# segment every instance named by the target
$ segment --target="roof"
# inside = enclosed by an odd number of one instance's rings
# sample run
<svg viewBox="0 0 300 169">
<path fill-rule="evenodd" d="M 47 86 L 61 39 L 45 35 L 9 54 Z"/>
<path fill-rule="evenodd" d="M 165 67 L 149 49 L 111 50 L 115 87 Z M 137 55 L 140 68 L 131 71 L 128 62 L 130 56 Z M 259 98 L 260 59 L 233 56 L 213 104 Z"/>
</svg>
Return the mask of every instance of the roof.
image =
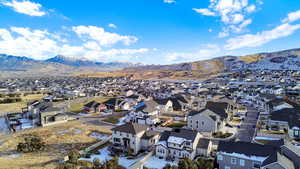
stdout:
<svg viewBox="0 0 300 169">
<path fill-rule="evenodd" d="M 271 112 L 270 117 L 271 120 L 278 121 L 283 121 L 287 122 L 290 128 L 295 127 L 295 126 L 300 127 L 300 108 L 298 105 L 297 107 L 291 108 L 285 108 L 277 111 Z"/>
<path fill-rule="evenodd" d="M 104 104 L 107 105 L 115 106 L 117 101 L 117 99 L 115 98 L 111 98 L 106 101 L 102 103 Z"/>
<path fill-rule="evenodd" d="M 209 147 L 210 140 L 205 138 L 201 138 L 200 140 L 199 138 L 199 141 L 197 145 L 197 148 L 206 149 L 208 149 L 208 145 Z"/>
<path fill-rule="evenodd" d="M 268 145 L 264 145 L 246 142 L 230 142 L 220 141 L 218 147 L 218 152 L 231 153 L 235 153 L 242 154 L 247 156 L 268 157 L 263 161 L 263 165 L 266 165 L 276 161 L 277 159 L 277 148 L 273 146 Z"/>
<path fill-rule="evenodd" d="M 133 134 L 134 135 L 143 131 L 146 131 L 148 128 L 148 126 L 136 123 L 127 123 L 116 127 L 111 130 L 113 131 L 117 131 L 127 133 Z"/>
<path fill-rule="evenodd" d="M 142 139 L 146 139 L 147 140 L 152 138 L 157 135 L 159 135 L 159 132 L 154 131 L 150 130 L 151 131 L 146 131 L 142 137 Z"/>
<path fill-rule="evenodd" d="M 228 113 L 227 115 L 226 111 L 228 104 L 229 103 L 223 102 L 214 102 L 208 101 L 206 104 L 205 108 L 210 110 L 218 115 L 222 118 L 223 118 L 223 119 L 228 117 Z"/>
<path fill-rule="evenodd" d="M 135 107 L 135 111 L 142 111 L 150 113 L 155 111 L 159 105 L 154 101 L 152 100 L 148 100 L 150 101 L 143 101 L 138 103 Z"/>
<path fill-rule="evenodd" d="M 164 131 L 161 135 L 160 141 L 166 141 L 170 138 L 168 137 L 173 137 L 182 138 L 187 140 L 191 140 L 189 141 L 194 142 L 195 139 L 198 133 L 198 132 L 193 130 L 180 128 L 181 129 L 174 129 L 171 131 Z"/>
<path fill-rule="evenodd" d="M 48 107 L 42 111 L 42 113 L 47 112 L 57 112 L 63 110 L 61 108 L 55 107 Z"/>
<path fill-rule="evenodd" d="M 159 99 L 157 98 L 153 100 L 160 105 L 166 105 L 168 101 L 171 101 L 172 103 L 173 109 L 176 111 L 181 111 L 182 109 L 182 105 L 188 103 L 184 96 L 177 94 L 179 95 L 175 95 L 171 97 L 162 99 Z"/>
<path fill-rule="evenodd" d="M 92 101 L 84 105 L 84 107 L 93 108 L 97 107 L 101 104 L 95 101 Z"/>
</svg>

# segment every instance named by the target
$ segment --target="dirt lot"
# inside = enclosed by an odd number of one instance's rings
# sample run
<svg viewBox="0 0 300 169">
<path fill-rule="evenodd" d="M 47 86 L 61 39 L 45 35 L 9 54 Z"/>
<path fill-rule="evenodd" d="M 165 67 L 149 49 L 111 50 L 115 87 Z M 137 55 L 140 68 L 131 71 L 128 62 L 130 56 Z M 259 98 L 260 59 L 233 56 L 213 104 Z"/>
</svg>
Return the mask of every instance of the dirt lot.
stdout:
<svg viewBox="0 0 300 169">
<path fill-rule="evenodd" d="M 68 151 L 74 148 L 80 150 L 98 141 L 89 135 L 94 132 L 107 133 L 111 133 L 108 126 L 103 126 L 99 127 L 82 124 L 80 121 L 73 121 L 67 123 L 51 126 L 44 128 L 38 128 L 30 130 L 23 131 L 7 136 L 0 135 L 0 169 L 29 169 L 51 169 L 55 168 L 58 159 L 62 159 L 66 155 Z M 22 141 L 22 136 L 25 134 L 36 134 L 43 138 L 46 143 L 47 150 L 39 153 L 35 153 L 21 154 L 16 151 L 16 147 L 18 142 Z"/>
</svg>

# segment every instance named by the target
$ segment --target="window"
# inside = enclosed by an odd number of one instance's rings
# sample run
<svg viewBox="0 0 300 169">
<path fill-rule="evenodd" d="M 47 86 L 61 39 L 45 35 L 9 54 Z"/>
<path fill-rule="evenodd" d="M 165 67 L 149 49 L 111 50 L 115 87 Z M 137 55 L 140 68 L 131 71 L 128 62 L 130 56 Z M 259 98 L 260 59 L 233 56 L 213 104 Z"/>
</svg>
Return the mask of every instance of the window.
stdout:
<svg viewBox="0 0 300 169">
<path fill-rule="evenodd" d="M 253 164 L 253 168 L 255 169 L 259 169 L 261 166 L 259 163 L 255 162 Z"/>
<path fill-rule="evenodd" d="M 237 159 L 235 158 L 231 158 L 231 164 L 236 164 L 237 163 Z"/>
<path fill-rule="evenodd" d="M 225 165 L 225 169 L 232 169 L 230 167 L 226 166 Z"/>
<path fill-rule="evenodd" d="M 245 160 L 241 159 L 240 160 L 240 166 L 245 166 Z"/>
<path fill-rule="evenodd" d="M 120 142 L 120 138 L 114 138 L 114 142 Z"/>
<path fill-rule="evenodd" d="M 204 121 L 202 121 L 202 125 L 204 125 Z"/>
<path fill-rule="evenodd" d="M 223 156 L 221 155 L 217 155 L 217 160 L 222 161 L 223 160 Z"/>
</svg>

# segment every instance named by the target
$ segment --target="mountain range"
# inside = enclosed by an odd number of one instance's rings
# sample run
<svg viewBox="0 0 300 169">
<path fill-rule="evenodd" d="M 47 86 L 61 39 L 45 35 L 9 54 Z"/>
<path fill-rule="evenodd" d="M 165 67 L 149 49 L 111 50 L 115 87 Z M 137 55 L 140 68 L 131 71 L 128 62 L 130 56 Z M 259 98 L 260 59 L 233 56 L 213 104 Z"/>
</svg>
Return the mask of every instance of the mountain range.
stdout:
<svg viewBox="0 0 300 169">
<path fill-rule="evenodd" d="M 300 71 L 300 49 L 291 49 L 282 51 L 266 53 L 261 53 L 242 56 L 223 56 L 207 60 L 167 65 L 146 65 L 118 62 L 111 62 L 107 63 L 101 62 L 95 62 L 84 59 L 67 57 L 60 55 L 54 57 L 46 60 L 36 60 L 22 56 L 13 56 L 4 54 L 0 54 L 0 70 L 1 74 L 0 77 L 23 76 L 50 75 L 73 75 L 74 73 L 81 76 L 94 76 L 98 77 L 109 76 L 128 76 L 139 79 L 200 79 L 220 73 L 225 72 L 240 71 L 246 69 L 250 69 L 254 70 L 258 69 L 279 70 L 295 70 Z M 110 72 L 105 74 L 96 72 Z"/>
</svg>

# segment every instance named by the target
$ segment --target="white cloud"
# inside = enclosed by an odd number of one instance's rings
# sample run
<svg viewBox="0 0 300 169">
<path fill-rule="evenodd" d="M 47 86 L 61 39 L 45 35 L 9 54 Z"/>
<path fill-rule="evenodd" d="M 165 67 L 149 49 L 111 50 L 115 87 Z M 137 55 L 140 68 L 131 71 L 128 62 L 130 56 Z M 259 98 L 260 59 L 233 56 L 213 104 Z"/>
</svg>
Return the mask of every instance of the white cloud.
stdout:
<svg viewBox="0 0 300 169">
<path fill-rule="evenodd" d="M 246 6 L 246 11 L 249 13 L 251 13 L 255 11 L 256 10 L 256 6 L 252 4 L 253 5 L 251 5 L 247 7 Z"/>
<path fill-rule="evenodd" d="M 195 10 L 196 12 L 201 14 L 205 16 L 216 16 L 216 14 L 210 10 L 206 8 L 199 9 L 195 8 L 193 8 L 194 12 Z"/>
<path fill-rule="evenodd" d="M 219 17 L 224 26 L 223 27 L 223 32 L 219 32 L 219 37 L 222 37 L 229 36 L 230 33 L 238 33 L 243 32 L 246 28 L 246 26 L 250 24 L 249 20 L 251 20 L 249 17 L 250 14 L 256 11 L 256 5 L 261 5 L 260 1 L 256 1 L 256 4 L 251 4 L 246 0 L 210 0 L 210 5 L 206 8 L 199 9 L 193 8 L 193 10 L 206 16 L 210 16 Z M 248 24 L 245 23 L 246 19 Z"/>
<path fill-rule="evenodd" d="M 283 22 L 290 23 L 296 21 L 300 19 L 300 10 L 297 11 L 289 13 L 287 17 L 286 18 L 281 21 Z"/>
<path fill-rule="evenodd" d="M 168 62 L 185 62 L 198 60 L 202 60 L 209 59 L 213 56 L 219 53 L 221 50 L 218 45 L 212 44 L 206 44 L 208 45 L 203 45 L 201 49 L 195 52 L 189 52 L 183 53 L 185 52 L 180 53 L 176 52 L 170 53 L 168 53 L 165 57 Z"/>
<path fill-rule="evenodd" d="M 269 42 L 273 40 L 288 36 L 292 34 L 297 30 L 300 29 L 300 24 L 295 25 L 291 25 L 287 23 L 285 23 L 283 24 L 278 26 L 271 30 L 263 31 L 256 34 L 248 34 L 240 36 L 235 37 L 228 40 L 227 41 L 225 47 L 226 50 L 231 50 L 243 48 L 248 47 L 255 47 L 260 46 Z"/>
<path fill-rule="evenodd" d="M 33 30 L 28 28 L 18 27 L 12 27 L 8 29 L 0 29 L 0 53 L 19 56 L 26 56 L 32 58 L 41 60 L 49 58 L 61 54 L 70 57 L 80 57 L 85 58 L 90 60 L 105 61 L 118 60 L 119 58 L 128 59 L 135 56 L 146 53 L 150 50 L 146 48 L 131 49 L 123 48 L 110 48 L 102 49 L 98 41 L 91 38 L 83 39 L 79 44 L 75 45 L 70 45 L 69 40 L 62 41 L 63 38 L 56 34 L 51 33 L 46 30 Z M 104 45 L 109 44 L 114 44 L 111 42 L 106 42 L 106 39 Z M 120 41 L 123 41 L 123 38 L 120 38 Z M 113 37 L 113 42 L 116 42 Z M 126 39 L 124 44 L 127 44 Z"/>
<path fill-rule="evenodd" d="M 168 3 L 171 4 L 172 3 L 176 3 L 176 1 L 174 0 L 164 0 L 164 3 Z"/>
<path fill-rule="evenodd" d="M 0 3 L 4 5 L 5 6 L 11 7 L 14 11 L 20 13 L 25 14 L 31 16 L 43 16 L 47 13 L 41 9 L 42 7 L 42 5 L 38 3 L 33 2 L 26 0 L 19 1 L 15 0 L 11 0 L 13 1 L 0 1 Z"/>
<path fill-rule="evenodd" d="M 73 31 L 81 38 L 84 40 L 93 40 L 97 42 L 100 46 L 110 46 L 115 44 L 119 42 L 123 43 L 125 45 L 130 45 L 136 42 L 137 42 L 138 38 L 134 36 L 125 36 L 114 33 L 106 32 L 102 27 L 90 26 L 75 26 L 77 27 L 72 27 Z"/>
<path fill-rule="evenodd" d="M 210 28 L 209 30 L 208 28 L 208 32 L 210 32 L 210 33 L 214 31 Z"/>
<path fill-rule="evenodd" d="M 114 24 L 110 23 L 109 25 L 108 23 L 108 27 L 116 29 L 118 27 Z"/>
<path fill-rule="evenodd" d="M 229 36 L 229 33 L 226 31 L 222 31 L 224 32 L 219 32 L 218 36 L 219 38 L 223 38 Z"/>
<path fill-rule="evenodd" d="M 51 39 L 48 32 L 44 30 L 31 30 L 27 28 L 11 27 L 10 30 L 2 29 L 0 29 L 0 53 L 3 53 L 13 55 L 26 56 L 37 59 L 44 59 L 55 55 L 59 48 L 58 44 L 55 40 Z"/>
</svg>

